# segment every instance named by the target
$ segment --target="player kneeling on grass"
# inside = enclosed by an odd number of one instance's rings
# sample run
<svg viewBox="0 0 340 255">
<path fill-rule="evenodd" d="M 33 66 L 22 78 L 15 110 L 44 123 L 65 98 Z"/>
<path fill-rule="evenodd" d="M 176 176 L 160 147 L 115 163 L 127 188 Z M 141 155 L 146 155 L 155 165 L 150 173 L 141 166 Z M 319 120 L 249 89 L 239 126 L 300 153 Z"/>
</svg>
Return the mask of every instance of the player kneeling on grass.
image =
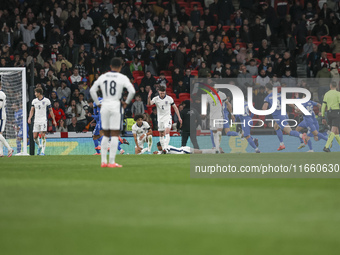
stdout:
<svg viewBox="0 0 340 255">
<path fill-rule="evenodd" d="M 45 136 L 47 129 L 47 116 L 46 111 L 48 107 L 48 109 L 53 121 L 53 125 L 57 127 L 57 123 L 56 123 L 54 114 L 52 109 L 50 100 L 46 98 L 43 96 L 43 92 L 41 88 L 36 88 L 35 90 L 35 94 L 36 98 L 32 101 L 32 105 L 28 120 L 28 124 L 31 124 L 31 120 L 33 116 L 33 114 L 35 114 L 34 121 L 33 134 L 34 140 L 38 146 L 37 156 L 38 155 L 45 156 L 46 140 Z M 38 136 L 40 132 L 42 143 L 40 141 Z"/>
<path fill-rule="evenodd" d="M 134 138 L 136 146 L 135 147 L 135 154 L 142 154 L 147 151 L 151 153 L 152 141 L 152 131 L 149 125 L 146 121 L 143 121 L 143 116 L 142 114 L 139 114 L 135 115 L 134 119 L 136 122 L 132 127 L 132 131 Z M 144 148 L 144 143 L 147 143 L 147 148 Z"/>
<path fill-rule="evenodd" d="M 183 146 L 179 148 L 169 145 L 168 145 L 167 149 L 163 150 L 160 142 L 159 143 L 158 141 L 157 146 L 158 151 L 153 152 L 153 154 L 212 154 L 216 153 L 216 150 L 214 149 L 200 149 L 202 150 L 190 148 L 189 146 Z"/>
</svg>

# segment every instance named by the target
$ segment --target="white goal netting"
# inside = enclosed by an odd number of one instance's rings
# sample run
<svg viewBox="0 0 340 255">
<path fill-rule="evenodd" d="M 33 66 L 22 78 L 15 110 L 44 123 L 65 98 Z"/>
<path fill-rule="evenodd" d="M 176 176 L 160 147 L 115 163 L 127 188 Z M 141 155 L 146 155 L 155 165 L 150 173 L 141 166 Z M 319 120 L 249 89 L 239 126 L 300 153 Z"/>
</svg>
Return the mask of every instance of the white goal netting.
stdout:
<svg viewBox="0 0 340 255">
<path fill-rule="evenodd" d="M 27 110 L 26 101 L 26 77 L 25 68 L 0 68 L 0 78 L 2 86 L 2 90 L 6 95 L 6 123 L 5 130 L 3 134 L 9 143 L 11 147 L 15 150 L 15 154 L 27 155 Z M 7 150 L 8 149 L 4 148 L 4 154 L 7 154 Z"/>
</svg>

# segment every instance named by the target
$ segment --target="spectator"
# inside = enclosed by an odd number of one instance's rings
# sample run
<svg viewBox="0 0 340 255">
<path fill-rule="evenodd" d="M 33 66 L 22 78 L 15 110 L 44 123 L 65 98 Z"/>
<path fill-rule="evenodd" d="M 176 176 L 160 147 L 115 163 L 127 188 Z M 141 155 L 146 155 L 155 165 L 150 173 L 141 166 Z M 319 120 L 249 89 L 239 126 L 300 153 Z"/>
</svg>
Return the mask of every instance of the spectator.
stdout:
<svg viewBox="0 0 340 255">
<path fill-rule="evenodd" d="M 70 124 L 67 126 L 68 132 L 82 132 L 83 130 L 83 125 L 81 125 L 77 122 L 77 118 L 76 117 L 72 117 L 71 124 Z"/>
<path fill-rule="evenodd" d="M 241 65 L 240 68 L 240 72 L 237 77 L 237 83 L 239 87 L 243 89 L 244 88 L 248 86 L 252 83 L 252 76 L 247 71 L 247 69 L 245 65 Z"/>
<path fill-rule="evenodd" d="M 317 64 L 318 64 L 318 69 L 320 69 L 324 67 L 326 67 L 328 69 L 330 66 L 330 62 L 328 58 L 327 57 L 327 53 L 325 52 L 323 52 L 322 51 L 321 56 Z"/>
<path fill-rule="evenodd" d="M 340 34 L 338 34 L 334 39 L 332 44 L 331 45 L 332 52 L 333 54 L 340 53 Z"/>
<path fill-rule="evenodd" d="M 128 22 L 128 26 L 124 32 L 123 36 L 125 40 L 127 38 L 128 38 L 135 43 L 137 42 L 138 37 L 138 33 L 136 29 L 133 25 L 133 22 Z M 127 40 L 126 42 L 128 43 Z"/>
<path fill-rule="evenodd" d="M 67 60 L 65 58 L 60 52 L 57 56 L 57 60 L 55 64 L 55 70 L 59 73 L 61 69 L 62 64 L 65 64 L 67 68 L 72 68 L 72 64 Z"/>
<path fill-rule="evenodd" d="M 235 10 L 233 4 L 231 0 L 218 0 L 217 3 L 217 12 L 219 20 L 219 22 L 223 25 L 230 25 L 230 16 Z"/>
<path fill-rule="evenodd" d="M 66 119 L 65 114 L 63 110 L 59 108 L 59 102 L 57 101 L 56 100 L 53 104 L 53 112 L 55 117 L 55 121 L 58 123 L 60 120 L 61 119 Z M 50 113 L 49 115 L 49 119 L 51 119 Z"/>
<path fill-rule="evenodd" d="M 67 79 L 69 80 L 71 84 L 76 84 L 76 85 L 80 82 L 81 82 L 83 78 L 79 75 L 79 70 L 76 66 L 73 70 L 73 74 Z"/>
<path fill-rule="evenodd" d="M 258 74 L 258 66 L 257 68 L 255 59 L 251 59 L 249 62 L 249 65 L 246 66 L 247 70 L 248 71 L 250 75 L 255 76 L 259 75 Z"/>
<path fill-rule="evenodd" d="M 255 83 L 258 87 L 258 85 L 263 86 L 265 86 L 268 82 L 269 84 L 270 79 L 267 75 L 265 70 L 263 69 L 262 69 L 256 79 Z"/>
<path fill-rule="evenodd" d="M 150 116 L 152 121 L 152 127 L 153 127 L 152 129 L 156 131 L 158 130 L 158 126 L 157 113 L 157 109 L 158 108 L 154 107 L 152 108 L 152 112 Z"/>
<path fill-rule="evenodd" d="M 198 73 L 198 77 L 201 78 L 206 78 L 211 77 L 211 72 L 210 68 L 207 67 L 207 63 L 206 62 L 202 62 L 201 66 Z"/>
<path fill-rule="evenodd" d="M 255 95 L 254 99 L 255 109 L 262 109 L 262 107 L 264 103 L 264 99 L 265 99 L 267 95 L 265 91 L 265 86 L 260 86 L 258 93 Z"/>
<path fill-rule="evenodd" d="M 318 51 L 321 52 L 331 53 L 331 49 L 329 44 L 327 42 L 327 38 L 325 37 L 322 38 L 322 42 L 318 47 Z"/>
<path fill-rule="evenodd" d="M 31 45 L 31 41 L 36 39 L 35 36 L 35 34 L 39 31 L 40 27 L 35 23 L 33 24 L 29 24 L 25 23 L 20 25 L 20 31 L 21 31 L 24 43 L 30 47 Z"/>
<path fill-rule="evenodd" d="M 289 69 L 285 71 L 285 75 L 282 76 L 281 83 L 287 84 L 286 85 L 286 87 L 296 87 L 296 80 L 295 78 L 291 76 L 291 72 Z"/>
<path fill-rule="evenodd" d="M 145 76 L 141 81 L 141 82 L 140 86 L 147 87 L 145 86 L 150 86 L 152 88 L 156 82 L 155 78 L 152 75 L 150 71 L 147 71 Z"/>
<path fill-rule="evenodd" d="M 82 19 L 80 21 L 80 27 L 84 28 L 85 30 L 90 32 L 92 30 L 92 26 L 94 25 L 93 19 L 90 17 L 88 17 L 86 12 L 83 12 L 82 15 Z"/>
<path fill-rule="evenodd" d="M 56 128 L 56 132 L 68 132 L 68 130 L 65 122 L 64 119 L 60 119 L 57 127 Z"/>
<path fill-rule="evenodd" d="M 256 17 L 255 21 L 255 25 L 249 30 L 253 33 L 251 33 L 251 37 L 253 41 L 255 49 L 261 46 L 262 40 L 266 39 L 267 35 L 266 33 L 266 29 L 261 23 L 261 19 L 258 17 Z"/>
<path fill-rule="evenodd" d="M 135 97 L 135 101 L 132 105 L 131 111 L 134 117 L 137 114 L 143 114 L 144 112 L 144 104 L 141 99 L 141 96 L 137 94 Z"/>
<path fill-rule="evenodd" d="M 192 11 L 191 10 L 190 19 L 193 26 L 197 26 L 199 25 L 200 17 L 200 10 L 199 12 L 197 4 L 195 4 Z"/>
<path fill-rule="evenodd" d="M 132 74 L 133 72 L 134 71 L 141 71 L 143 70 L 142 65 L 138 58 L 139 57 L 135 57 L 133 62 L 130 65 L 130 70 Z"/>
<path fill-rule="evenodd" d="M 71 90 L 67 85 L 65 81 L 61 81 L 60 84 L 61 86 L 57 89 L 57 93 L 59 96 L 60 97 L 66 97 L 67 104 L 68 103 L 69 103 L 71 95 Z"/>
<path fill-rule="evenodd" d="M 327 69 L 330 68 L 326 65 L 323 65 L 321 69 L 318 72 L 316 76 L 316 77 L 318 80 L 319 87 L 318 90 L 318 101 L 321 102 L 323 101 L 323 97 L 325 93 L 329 90 L 329 85 L 331 81 L 332 76 L 329 70 Z"/>
<path fill-rule="evenodd" d="M 313 77 L 315 77 L 319 69 L 318 65 L 318 61 L 320 58 L 322 53 L 318 52 L 318 48 L 317 46 L 313 44 L 313 52 L 311 52 L 307 58 L 307 77 L 310 78 L 312 73 Z"/>
</svg>

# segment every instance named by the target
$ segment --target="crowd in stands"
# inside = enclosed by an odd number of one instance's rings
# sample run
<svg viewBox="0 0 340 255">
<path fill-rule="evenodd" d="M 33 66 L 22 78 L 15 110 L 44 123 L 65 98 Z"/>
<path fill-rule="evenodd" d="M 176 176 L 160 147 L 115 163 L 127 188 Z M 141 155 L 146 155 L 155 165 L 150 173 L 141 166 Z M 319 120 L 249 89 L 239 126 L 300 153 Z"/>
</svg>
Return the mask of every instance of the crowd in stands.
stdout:
<svg viewBox="0 0 340 255">
<path fill-rule="evenodd" d="M 265 96 L 264 85 L 270 81 L 276 87 L 292 87 L 301 86 L 311 89 L 315 100 L 322 101 L 323 94 L 327 91 L 327 84 L 319 84 L 313 89 L 298 75 L 297 63 L 306 63 L 306 77 L 329 78 L 339 78 L 338 70 L 340 61 L 340 1 L 334 0 L 323 1 L 311 0 L 241 0 L 236 11 L 232 0 L 177 1 L 117 0 L 52 0 L 18 1 L 2 0 L 0 4 L 0 67 L 29 67 L 30 63 L 34 60 L 34 74 L 27 68 L 28 76 L 34 75 L 34 86 L 43 88 L 44 96 L 51 100 L 58 123 L 57 131 L 76 131 L 91 130 L 94 125 L 91 115 L 93 111 L 93 103 L 88 90 L 99 75 L 109 70 L 109 64 L 112 57 L 121 57 L 123 61 L 122 73 L 129 77 L 137 92 L 134 102 L 129 105 L 126 111 L 126 118 L 143 112 L 155 131 L 157 128 L 156 108 L 147 107 L 147 95 L 151 89 L 154 97 L 160 85 L 167 85 L 167 93 L 173 97 L 177 106 L 190 97 L 190 79 L 194 77 L 205 78 L 228 78 L 241 88 L 254 87 L 256 109 L 260 109 Z"/>
</svg>

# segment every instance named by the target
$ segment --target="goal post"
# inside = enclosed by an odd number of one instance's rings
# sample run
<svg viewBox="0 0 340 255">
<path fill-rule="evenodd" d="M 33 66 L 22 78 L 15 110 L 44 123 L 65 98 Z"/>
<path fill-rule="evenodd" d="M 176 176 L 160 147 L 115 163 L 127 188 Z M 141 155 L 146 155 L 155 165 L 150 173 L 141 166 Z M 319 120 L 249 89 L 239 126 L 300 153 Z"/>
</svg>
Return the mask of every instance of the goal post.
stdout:
<svg viewBox="0 0 340 255">
<path fill-rule="evenodd" d="M 0 68 L 0 78 L 2 86 L 2 90 L 6 95 L 6 125 L 4 133 L 4 137 L 8 140 L 11 147 L 15 150 L 15 154 L 22 155 L 29 155 L 27 152 L 27 136 L 28 132 L 27 125 L 27 97 L 26 68 L 22 67 L 10 67 L 6 68 Z M 18 151 L 19 148 L 22 151 Z"/>
</svg>

